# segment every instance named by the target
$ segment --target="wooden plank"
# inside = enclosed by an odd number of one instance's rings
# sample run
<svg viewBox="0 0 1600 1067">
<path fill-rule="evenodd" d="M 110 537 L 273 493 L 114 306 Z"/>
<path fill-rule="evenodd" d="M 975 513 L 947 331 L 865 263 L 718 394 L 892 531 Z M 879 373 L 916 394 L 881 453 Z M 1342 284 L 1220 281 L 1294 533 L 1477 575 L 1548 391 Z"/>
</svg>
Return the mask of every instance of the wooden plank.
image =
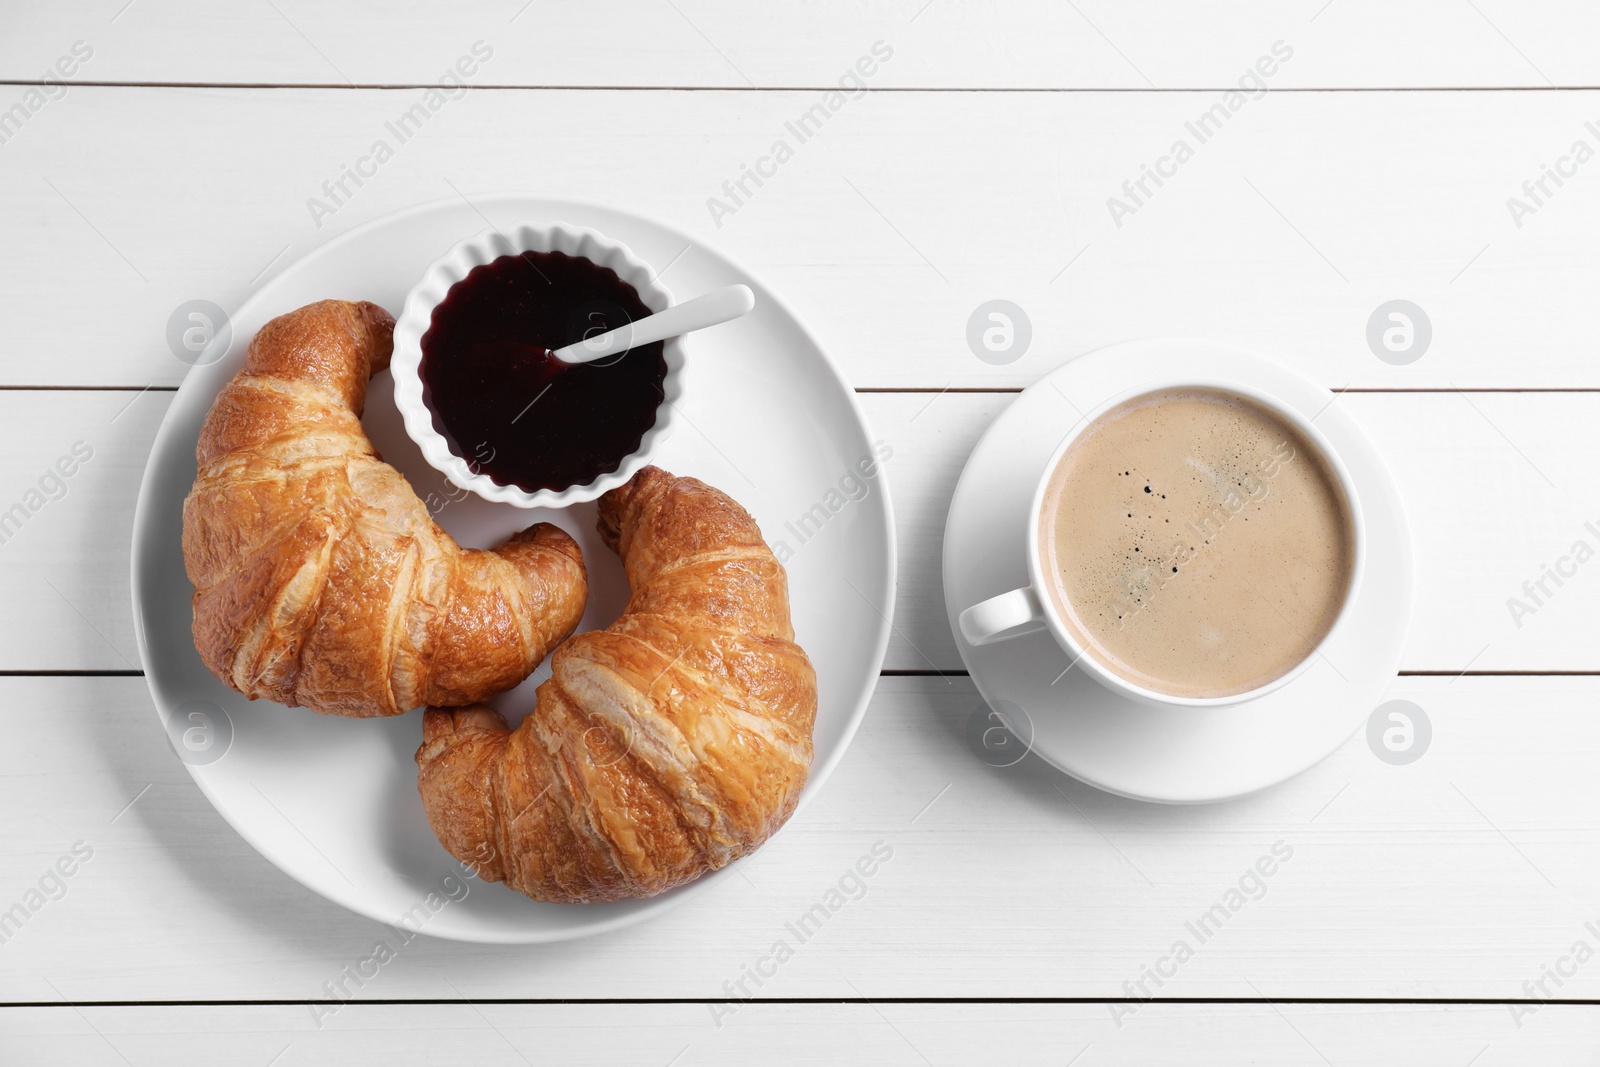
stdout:
<svg viewBox="0 0 1600 1067">
<path fill-rule="evenodd" d="M 1521 998 L 1541 980 L 1551 998 L 1600 999 L 1600 964 L 1566 962 L 1578 940 L 1600 948 L 1600 858 L 1600 783 L 1589 766 L 1600 743 L 1600 678 L 1404 678 L 1393 692 L 1422 706 L 1434 726 L 1431 748 L 1407 767 L 1381 762 L 1359 736 L 1303 776 L 1258 797 L 1223 805 L 1171 809 L 1124 801 L 1069 781 L 1032 756 L 1007 769 L 980 763 L 963 738 L 979 703 L 967 679 L 885 678 L 853 748 L 819 797 L 734 877 L 645 925 L 580 942 L 513 950 L 399 936 L 317 897 L 268 865 L 212 810 L 171 754 L 139 678 L 0 678 L 9 742 L 0 752 L 1 911 L 12 908 L 79 841 L 93 855 L 7 939 L 0 954 L 0 1002 L 320 999 L 348 965 L 367 970 L 362 998 L 718 998 L 760 966 L 763 997 L 1139 997 L 1135 983 L 1164 997 Z M 842 886 L 850 898 L 802 940 L 787 926 Z M 1244 894 L 1203 940 L 1190 927 L 1233 891 Z M 865 880 L 850 874 L 876 843 L 893 853 Z M 375 968 L 364 964 L 384 938 L 396 959 Z M 1276 845 L 1281 860 L 1264 879 L 1252 873 Z M 1158 990 L 1143 972 L 1159 965 L 1168 977 Z M 1180 940 L 1194 953 L 1178 966 L 1170 956 Z M 1543 973 L 1557 967 L 1568 973 L 1559 989 Z M 793 953 L 775 966 L 780 939 Z M 1547 1024 L 1541 1012 L 1522 1031 Z"/>
<path fill-rule="evenodd" d="M 0 583 L 13 610 L 0 614 L 0 670 L 137 670 L 141 667 L 131 612 L 129 562 L 134 508 L 150 447 L 173 393 L 129 391 L 0 391 L 0 421 L 5 447 L 0 464 Z"/>
<path fill-rule="evenodd" d="M 768 281 L 816 330 L 859 387 L 1020 387 L 1080 352 L 1137 335 L 1200 336 L 1272 353 L 1334 388 L 1600 387 L 1594 340 L 1600 321 L 1589 283 L 1599 254 L 1587 236 L 1600 226 L 1600 179 L 1582 167 L 1558 189 L 1540 168 L 1560 165 L 1576 140 L 1600 146 L 1585 123 L 1600 116 L 1600 93 L 1282 93 L 1247 102 L 1202 144 L 1188 128 L 1221 99 L 1216 93 L 886 93 L 849 101 L 803 144 L 786 127 L 821 99 L 820 93 L 482 91 L 448 103 L 402 145 L 385 126 L 425 97 L 422 91 L 80 89 L 50 104 L 5 144 L 0 182 L 14 219 L 0 271 L 0 311 L 8 325 L 0 384 L 174 385 L 187 368 L 167 346 L 168 319 L 181 304 L 202 297 L 234 309 L 254 286 L 333 234 L 417 202 L 511 189 L 625 205 L 722 246 Z M 1031 347 L 1005 366 L 979 360 L 966 339 L 972 313 L 996 297 L 1018 304 L 1031 319 Z M 1368 348 L 1368 319 L 1395 298 L 1418 304 L 1431 322 L 1431 345 L 1415 363 L 1391 366 Z M 1182 138 L 1195 152 L 1168 180 L 1130 195 L 1122 187 L 1162 161 Z M 351 165 L 374 172 L 328 215 L 307 205 Z M 1514 220 L 1506 203 L 1531 179 L 1545 180 L 1543 206 Z M 757 163 L 775 174 L 736 203 L 723 188 Z M 795 143 L 785 164 L 762 163 L 780 137 Z M 379 139 L 395 143 L 385 164 L 362 163 Z M 101 180 L 105 159 L 117 160 L 117 182 Z M 631 145 L 624 160 L 602 146 Z"/>
<path fill-rule="evenodd" d="M 1600 616 L 1600 574 L 1581 567 L 1559 587 L 1543 576 L 1581 540 L 1600 546 L 1586 522 L 1600 527 L 1600 492 L 1589 472 L 1591 452 L 1573 447 L 1574 433 L 1600 420 L 1600 393 L 1354 394 L 1337 401 L 1368 430 L 1387 457 L 1410 507 L 1419 577 L 1415 612 L 1405 670 L 1600 670 L 1593 619 Z M 0 670 L 127 670 L 138 666 L 129 602 L 127 559 L 133 509 L 145 457 L 171 394 L 97 391 L 0 391 L 0 513 L 22 501 L 50 467 L 81 441 L 95 453 L 66 484 L 66 496 L 47 503 L 0 548 L 0 581 L 27 610 L 0 614 Z M 897 670 L 960 670 L 944 607 L 941 554 L 945 516 L 956 480 L 975 442 L 1013 394 L 862 394 L 873 432 L 895 450 L 887 464 L 902 550 L 899 599 L 887 668 Z M 1522 584 L 1543 581 L 1546 595 L 1531 599 Z M 1514 616 L 1506 604 L 1514 598 L 1535 611 Z"/>
<path fill-rule="evenodd" d="M 172 1067 L 225 1064 L 315 1064 L 382 1063 L 396 1067 L 466 1061 L 488 1067 L 534 1063 L 750 1064 L 769 1061 L 776 1047 L 791 1064 L 869 1063 L 912 1067 L 979 1062 L 1058 1066 L 1076 1057 L 1083 1067 L 1179 1062 L 1196 1067 L 1242 1063 L 1305 1064 L 1439 1065 L 1537 1063 L 1544 1067 L 1591 1065 L 1597 1044 L 1593 1009 L 1551 1005 L 1513 1030 L 1504 1006 L 1301 1005 L 1238 1004 L 1145 1006 L 1119 1030 L 1109 1019 L 1112 1004 L 745 1004 L 718 1029 L 707 1005 L 351 1005 L 317 1027 L 303 1006 L 19 1008 L 0 1010 L 0 1033 L 19 1062 L 58 1063 L 158 1063 Z"/>
<path fill-rule="evenodd" d="M 1600 670 L 1595 621 L 1600 615 L 1600 576 L 1575 562 L 1574 547 L 1584 541 L 1588 557 L 1600 549 L 1600 489 L 1593 476 L 1593 451 L 1573 444 L 1575 429 L 1600 421 L 1600 393 L 1345 394 L 1336 402 L 1369 433 L 1400 485 L 1411 525 L 1418 577 L 1411 628 L 1402 669 L 1416 671 Z M 943 601 L 942 554 L 944 524 L 951 496 L 967 457 L 993 418 L 1011 402 L 1010 394 L 873 394 L 863 398 L 875 432 L 897 448 L 890 475 L 902 552 L 898 611 L 888 661 L 890 667 L 951 669 L 960 666 Z M 996 551 L 1022 551 L 1020 531 L 1012 547 L 997 532 Z M 1572 577 L 1546 577 L 1557 565 Z"/>
<path fill-rule="evenodd" d="M 372 0 L 329 7 L 296 0 L 233 8 L 189 0 L 142 0 L 135 5 L 80 5 L 15 12 L 0 48 L 0 78 L 38 79 L 76 39 L 89 42 L 95 53 L 77 77 L 102 81 L 252 84 L 432 84 L 475 39 L 492 44 L 496 55 L 482 77 L 497 85 L 764 87 L 830 86 L 875 39 L 895 47 L 894 62 L 872 82 L 883 87 L 978 88 L 1227 88 L 1274 40 L 1288 40 L 1299 50 L 1282 86 L 1333 88 L 1593 85 L 1600 81 L 1595 58 L 1583 45 L 1598 27 L 1593 7 L 1571 0 L 1511 4 L 1503 0 L 1467 5 L 1431 0 L 1397 8 L 1370 0 L 1282 5 L 1260 0 L 1222 5 L 1165 0 L 1129 7 L 1098 0 L 1065 5 L 1036 0 L 993 6 L 921 0 L 863 4 L 834 0 L 778 8 L 755 20 L 734 0 L 687 0 L 669 5 L 500 3 L 459 11 L 442 8 L 397 9 Z"/>
</svg>

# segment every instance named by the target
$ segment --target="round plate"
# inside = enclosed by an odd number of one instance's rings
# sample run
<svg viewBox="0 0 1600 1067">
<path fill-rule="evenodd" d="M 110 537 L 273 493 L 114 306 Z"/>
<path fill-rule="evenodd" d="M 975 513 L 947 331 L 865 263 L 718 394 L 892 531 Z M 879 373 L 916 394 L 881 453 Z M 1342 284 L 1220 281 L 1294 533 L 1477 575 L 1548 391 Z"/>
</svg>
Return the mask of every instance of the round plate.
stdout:
<svg viewBox="0 0 1600 1067">
<path fill-rule="evenodd" d="M 1138 341 L 1103 348 L 1065 364 L 1023 392 L 987 431 L 969 459 L 955 491 L 946 526 L 943 569 L 946 606 L 959 651 L 982 697 L 1009 719 L 1017 708 L 1025 719 L 1014 726 L 1031 749 L 1057 768 L 1093 786 L 1135 799 L 1169 803 L 1200 803 L 1239 797 L 1284 781 L 1325 758 L 1364 723 L 1399 668 L 1411 610 L 1414 570 L 1409 530 L 1397 487 L 1376 448 L 1328 391 L 1268 359 L 1204 342 Z M 962 609 L 1028 582 L 1024 540 L 1033 492 L 1056 445 L 1076 421 L 1111 398 L 1145 383 L 1186 378 L 1236 380 L 1274 395 L 1317 425 L 1350 471 L 1364 516 L 1368 551 L 1366 569 L 1348 618 L 1301 677 L 1267 696 L 1222 708 L 1160 708 L 1119 697 L 1081 671 L 1068 670 L 1069 656 L 1044 630 L 977 648 L 965 643 L 955 622 Z"/>
<path fill-rule="evenodd" d="M 859 477 L 874 443 L 851 388 L 797 316 L 745 269 L 685 234 L 625 212 L 574 202 L 506 197 L 426 205 L 364 225 L 324 245 L 265 284 L 232 317 L 232 347 L 222 359 L 190 370 L 160 429 L 142 485 L 134 524 L 132 589 L 138 643 L 156 708 L 200 789 L 241 835 L 278 867 L 313 890 L 367 917 L 452 939 L 509 943 L 559 940 L 601 932 L 646 918 L 731 872 L 726 870 L 650 900 L 588 905 L 538 903 L 501 886 L 461 879 L 461 868 L 436 841 L 419 800 L 413 756 L 421 738 L 421 711 L 383 720 L 344 719 L 242 698 L 212 677 L 193 649 L 190 596 L 181 550 L 181 507 L 195 477 L 197 433 L 215 397 L 242 365 L 248 342 L 267 320 L 320 298 L 368 299 L 396 311 L 419 276 L 444 248 L 483 229 L 485 216 L 502 226 L 527 220 L 566 221 L 624 242 L 685 297 L 740 282 L 756 291 L 756 309 L 741 320 L 696 335 L 692 358 L 696 364 L 674 433 L 653 460 L 671 472 L 695 476 L 729 493 L 751 512 L 788 569 L 796 638 L 816 666 L 819 688 L 814 760 L 802 804 L 814 795 L 838 763 L 863 716 L 887 647 L 895 584 L 895 539 L 885 473 Z M 364 423 L 381 455 L 409 478 L 440 523 L 465 546 L 489 547 L 536 521 L 552 521 L 580 540 L 590 575 L 590 603 L 579 630 L 604 627 L 621 612 L 628 594 L 620 563 L 595 532 L 595 503 L 550 512 L 494 504 L 455 488 L 425 462 L 402 428 L 387 371 L 371 383 Z M 514 724 L 533 707 L 535 686 L 549 675 L 546 663 L 528 681 L 493 702 Z"/>
</svg>

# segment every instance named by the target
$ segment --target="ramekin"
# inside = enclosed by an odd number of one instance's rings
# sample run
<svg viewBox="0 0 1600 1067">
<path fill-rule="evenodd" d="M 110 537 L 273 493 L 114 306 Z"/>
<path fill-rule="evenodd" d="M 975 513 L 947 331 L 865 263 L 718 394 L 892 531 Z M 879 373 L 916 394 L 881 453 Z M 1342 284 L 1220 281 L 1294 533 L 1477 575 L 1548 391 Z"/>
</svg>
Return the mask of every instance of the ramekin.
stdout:
<svg viewBox="0 0 1600 1067">
<path fill-rule="evenodd" d="M 452 450 L 439 419 L 426 402 L 420 370 L 422 336 L 429 329 L 433 312 L 454 284 L 465 279 L 472 269 L 505 256 L 531 252 L 561 252 L 610 269 L 636 290 L 642 302 L 654 313 L 671 306 L 671 292 L 656 278 L 654 270 L 626 246 L 591 229 L 558 222 L 543 224 L 527 222 L 502 229 L 490 228 L 455 245 L 428 268 L 406 298 L 394 331 L 394 348 L 391 363 L 397 405 L 407 432 L 428 462 L 454 484 L 489 500 L 524 508 L 559 508 L 594 499 L 626 482 L 649 461 L 655 449 L 670 435 L 683 394 L 686 350 L 684 337 L 669 338 L 662 346 L 665 361 L 664 398 L 657 409 L 655 423 L 644 435 L 637 450 L 622 459 L 613 471 L 602 473 L 590 482 L 558 490 L 527 491 L 516 485 L 505 485 L 478 471 Z"/>
</svg>

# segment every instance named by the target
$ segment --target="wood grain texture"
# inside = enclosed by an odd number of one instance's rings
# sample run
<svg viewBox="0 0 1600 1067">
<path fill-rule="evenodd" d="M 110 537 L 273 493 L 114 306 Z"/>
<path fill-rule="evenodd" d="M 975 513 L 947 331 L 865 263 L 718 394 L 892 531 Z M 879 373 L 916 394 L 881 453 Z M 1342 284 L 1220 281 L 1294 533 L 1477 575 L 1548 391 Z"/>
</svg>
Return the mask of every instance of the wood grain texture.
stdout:
<svg viewBox="0 0 1600 1067">
<path fill-rule="evenodd" d="M 1600 670 L 1594 622 L 1600 607 L 1600 563 L 1562 565 L 1575 573 L 1559 587 L 1548 579 L 1537 606 L 1522 585 L 1538 581 L 1582 540 L 1599 549 L 1600 492 L 1590 473 L 1594 453 L 1575 428 L 1600 423 L 1600 393 L 1356 394 L 1346 393 L 1336 402 L 1363 426 L 1387 458 L 1408 504 L 1417 557 L 1418 593 L 1404 669 L 1434 671 Z M 0 513 L 26 497 L 46 470 L 80 440 L 95 452 L 66 483 L 66 496 L 44 505 L 0 549 L 0 581 L 29 611 L 0 614 L 0 670 L 130 670 L 139 666 L 128 599 L 128 557 L 132 513 L 146 453 L 171 394 L 99 391 L 0 391 Z M 889 670 L 961 670 L 944 608 L 941 553 L 949 497 L 974 444 L 1013 394 L 862 394 L 872 432 L 895 450 L 886 464 L 901 548 L 899 598 L 886 666 Z M 1536 609 L 1514 618 L 1506 603 L 1513 598 Z"/>
<path fill-rule="evenodd" d="M 1359 736 L 1303 776 L 1247 801 L 1176 809 L 1124 801 L 1070 781 L 1032 756 L 1008 769 L 983 765 L 964 740 L 979 702 L 967 679 L 885 678 L 854 744 L 825 791 L 733 877 L 647 924 L 583 941 L 529 948 L 473 946 L 399 934 L 342 910 L 280 874 L 220 819 L 170 752 L 140 678 L 0 679 L 12 739 L 0 755 L 0 849 L 7 871 L 0 912 L 14 905 L 77 841 L 92 849 L 57 900 L 46 902 L 0 945 L 0 1002 L 323 999 L 346 967 L 367 966 L 362 998 L 727 998 L 738 981 L 765 997 L 1127 997 L 1137 981 L 1164 997 L 1523 998 L 1548 966 L 1572 973 L 1551 997 L 1600 999 L 1600 964 L 1561 962 L 1579 939 L 1600 948 L 1600 868 L 1593 845 L 1600 828 L 1600 782 L 1589 769 L 1600 740 L 1600 678 L 1402 679 L 1392 693 L 1423 706 L 1434 727 L 1431 749 L 1404 768 L 1379 761 Z M 1190 928 L 1233 890 L 1245 892 L 1237 910 L 1200 937 Z M 1274 847 L 1290 854 L 1264 878 L 1245 878 Z M 876 844 L 892 853 L 863 878 L 854 872 Z M 395 958 L 380 966 L 361 965 L 383 940 Z M 1179 966 L 1167 959 L 1181 940 L 1194 954 Z M 1142 972 L 1160 966 L 1168 976 L 1159 990 Z M 815 905 L 830 913 L 791 930 Z M 759 968 L 768 975 L 759 989 L 745 976 Z M 793 953 L 774 966 L 778 940 Z"/>
<path fill-rule="evenodd" d="M 381 1063 L 394 1067 L 469 1062 L 487 1067 L 566 1062 L 701 1065 L 765 1063 L 780 1053 L 788 1064 L 873 1063 L 889 1067 L 979 1063 L 1095 1067 L 1180 1063 L 1197 1067 L 1254 1063 L 1324 1067 L 1329 1063 L 1431 1067 L 1504 1067 L 1515 1064 L 1567 1067 L 1592 1064 L 1597 1042 L 1594 1009 L 1550 1005 L 1515 1030 L 1502 1006 L 1278 1005 L 1165 1005 L 1144 1007 L 1119 1030 L 1110 1020 L 1112 1004 L 997 1005 L 992 1004 L 745 1004 L 718 1029 L 707 1005 L 351 1005 L 317 1027 L 304 1006 L 23 1008 L 0 1012 L 0 1037 L 22 1063 L 162 1065 L 166 1067 L 260 1067 L 279 1055 L 281 1065 Z"/>
<path fill-rule="evenodd" d="M 755 20 L 737 0 L 676 0 L 671 4 L 630 4 L 617 0 L 584 4 L 497 0 L 464 8 L 398 7 L 373 0 L 330 6 L 303 0 L 277 0 L 271 5 L 217 6 L 198 0 L 119 0 L 14 12 L 0 48 L 0 78 L 37 79 L 75 39 L 91 42 L 96 52 L 79 77 L 108 81 L 252 84 L 431 84 L 474 39 L 493 42 L 497 53 L 485 76 L 494 84 L 547 86 L 828 87 L 876 39 L 893 43 L 896 61 L 874 84 L 938 88 L 1226 88 L 1275 38 L 1295 41 L 1303 57 L 1284 85 L 1326 88 L 1593 85 L 1600 82 L 1600 66 L 1586 44 L 1599 24 L 1592 6 L 1573 0 L 1478 0 L 1472 5 L 1433 0 L 1398 6 L 1374 0 L 1305 0 L 1290 5 L 1259 0 L 1223 5 L 1164 0 L 1132 6 L 1097 0 L 965 4 L 944 0 L 893 0 L 865 4 L 838 0 L 776 6 Z"/>
<path fill-rule="evenodd" d="M 786 127 L 822 99 L 821 93 L 485 91 L 447 102 L 402 144 L 386 126 L 427 97 L 420 91 L 83 88 L 47 105 L 4 145 L 0 185 L 13 219 L 0 272 L 0 313 L 7 323 L 0 384 L 176 385 L 186 368 L 167 345 L 168 318 L 183 302 L 203 297 L 232 310 L 260 283 L 333 234 L 417 202 L 511 190 L 624 205 L 714 243 L 749 266 L 808 322 L 858 387 L 1021 387 L 1078 353 L 1133 336 L 1198 336 L 1272 354 L 1333 388 L 1600 387 L 1594 339 L 1600 323 L 1589 283 L 1600 255 L 1588 237 L 1600 224 L 1600 169 L 1579 168 L 1534 214 L 1513 220 L 1506 202 L 1583 139 L 1599 147 L 1600 92 L 1298 93 L 1249 101 L 1203 144 L 1186 128 L 1223 99 L 1216 93 L 889 93 L 849 101 L 803 144 Z M 1422 307 L 1432 322 L 1432 345 L 1416 363 L 1392 367 L 1368 349 L 1367 322 L 1380 304 L 1401 297 Z M 1014 301 L 1031 317 L 1032 345 L 1016 362 L 994 367 L 968 348 L 967 320 L 985 300 Z M 1107 202 L 1167 155 L 1182 137 L 1195 153 L 1130 215 L 1113 219 Z M 779 137 L 793 141 L 793 156 L 733 211 L 714 218 L 707 202 L 767 156 Z M 323 189 L 356 165 L 372 174 L 345 197 Z M 394 151 L 381 165 L 368 158 L 379 139 Z"/>
</svg>

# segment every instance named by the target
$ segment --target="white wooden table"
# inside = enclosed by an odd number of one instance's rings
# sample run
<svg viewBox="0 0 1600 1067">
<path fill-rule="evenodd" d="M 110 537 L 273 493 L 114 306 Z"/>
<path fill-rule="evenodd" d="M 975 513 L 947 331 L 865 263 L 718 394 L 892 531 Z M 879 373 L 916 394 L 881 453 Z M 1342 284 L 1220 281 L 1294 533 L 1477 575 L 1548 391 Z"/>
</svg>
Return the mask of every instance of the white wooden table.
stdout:
<svg viewBox="0 0 1600 1067">
<path fill-rule="evenodd" d="M 1572 563 L 1520 619 L 1507 607 L 1582 541 L 1600 549 L 1599 161 L 1600 99 L 1599 12 L 1591 4 L 1492 0 L 1242 2 L 792 3 L 761 10 L 736 0 L 419 4 L 112 0 L 0 6 L 0 110 L 0 257 L 0 511 L 23 502 L 32 515 L 1 544 L 0 910 L 34 900 L 0 943 L 0 1063 L 885 1063 L 1593 1064 L 1600 1036 L 1600 594 L 1600 562 Z M 421 200 L 510 190 L 615 203 L 713 240 L 781 291 L 847 368 L 890 461 L 902 556 L 896 635 L 866 723 L 827 790 L 735 878 L 653 922 L 605 937 L 548 947 L 495 949 L 417 938 L 332 1015 L 315 1005 L 387 933 L 285 878 L 222 822 L 165 745 L 138 666 L 127 594 L 131 509 L 151 439 L 185 367 L 165 343 L 170 312 L 196 297 L 234 308 L 260 283 L 333 234 Z M 1419 598 L 1396 695 L 1424 707 L 1434 735 L 1423 759 L 1390 766 L 1359 737 L 1295 781 L 1247 801 L 1181 810 L 1098 794 L 1030 759 L 1000 770 L 974 759 L 963 732 L 978 703 L 945 625 L 937 558 L 947 499 L 966 455 L 990 420 L 1041 373 L 1103 343 L 1144 335 L 1201 336 L 1274 353 L 1327 385 L 1384 450 L 1412 510 Z M 783 929 L 879 841 L 894 851 L 867 887 L 757 989 L 746 977 Z M 1144 973 L 1279 840 L 1294 858 L 1159 988 Z M 970 312 L 995 297 L 1023 307 L 1034 332 L 1025 356 L 999 367 L 976 359 L 964 337 Z M 1412 300 L 1432 321 L 1432 345 L 1406 366 L 1381 361 L 1367 343 L 1368 316 L 1389 299 Z M 476 45 L 492 54 L 390 159 L 362 164 L 375 139 Z M 779 166 L 761 157 L 877 45 L 866 86 Z M 93 457 L 37 499 L 41 476 L 80 441 Z M 1261 98 L 1224 95 L 1278 46 Z M 772 174 L 733 204 L 722 187 L 759 164 Z M 1202 144 L 1187 128 L 1221 102 L 1227 114 Z M 1145 164 L 1169 174 L 1131 199 Z M 333 200 L 346 166 L 371 172 Z M 1162 163 L 1182 137 L 1193 158 Z"/>
</svg>

